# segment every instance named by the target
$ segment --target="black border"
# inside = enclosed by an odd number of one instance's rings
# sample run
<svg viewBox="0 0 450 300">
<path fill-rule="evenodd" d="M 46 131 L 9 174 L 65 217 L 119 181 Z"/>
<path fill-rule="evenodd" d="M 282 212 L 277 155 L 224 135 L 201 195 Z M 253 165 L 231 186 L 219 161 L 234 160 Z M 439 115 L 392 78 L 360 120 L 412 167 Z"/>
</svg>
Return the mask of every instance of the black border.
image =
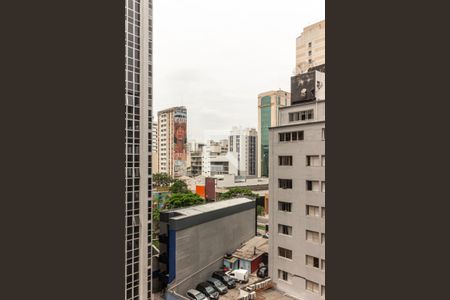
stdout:
<svg viewBox="0 0 450 300">
<path fill-rule="evenodd" d="M 125 208 L 124 193 L 125 134 L 124 103 L 124 1 L 63 1 L 42 1 L 7 1 L 2 4 L 2 74 L 2 161 L 2 203 L 7 206 L 2 209 L 2 244 L 3 270 L 2 299 L 93 299 L 124 300 L 124 212 Z"/>
<path fill-rule="evenodd" d="M 326 33 L 327 139 L 326 143 L 327 161 L 326 173 L 327 179 L 327 243 L 326 247 L 327 265 L 326 275 L 327 297 L 333 299 L 448 299 L 446 288 L 449 247 L 444 244 L 448 235 L 448 206 L 446 165 L 448 161 L 447 131 L 448 107 L 446 88 L 448 53 L 448 16 L 443 15 L 449 10 L 441 7 L 437 1 L 418 2 L 408 1 L 326 1 Z"/>
</svg>

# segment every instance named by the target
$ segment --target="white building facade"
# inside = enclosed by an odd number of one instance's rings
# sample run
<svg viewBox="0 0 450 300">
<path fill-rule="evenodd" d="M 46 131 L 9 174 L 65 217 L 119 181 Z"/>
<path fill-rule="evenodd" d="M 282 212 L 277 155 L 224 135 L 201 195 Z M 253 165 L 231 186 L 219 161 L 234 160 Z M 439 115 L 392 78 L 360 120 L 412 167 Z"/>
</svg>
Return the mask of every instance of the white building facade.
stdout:
<svg viewBox="0 0 450 300">
<path fill-rule="evenodd" d="M 257 176 L 257 139 L 258 135 L 256 129 L 252 128 L 243 128 L 234 127 L 230 133 L 228 147 L 228 151 L 230 158 L 230 163 L 235 165 L 234 168 L 237 172 L 236 176 Z"/>
<path fill-rule="evenodd" d="M 315 78 L 315 99 L 302 101 L 280 109 L 279 125 L 274 127 L 270 128 L 270 144 L 269 209 L 269 275 L 273 280 L 279 290 L 299 299 L 308 300 L 323 300 L 325 295 L 325 162 L 325 78 L 322 72 L 314 71 L 304 78 Z"/>
<path fill-rule="evenodd" d="M 307 72 L 309 68 L 314 67 L 325 64 L 325 20 L 320 21 L 304 28 L 302 33 L 296 40 L 296 74 L 299 74 Z"/>
<path fill-rule="evenodd" d="M 152 216 L 151 193 L 151 150 L 152 144 L 149 136 L 152 128 L 151 118 L 152 114 L 152 0 L 135 0 L 125 2 L 125 99 L 126 136 L 125 141 L 126 154 L 125 163 L 125 234 L 125 288 L 124 295 L 126 300 L 143 300 L 152 299 L 152 278 L 148 275 L 152 273 L 152 219 L 147 216 Z"/>
</svg>

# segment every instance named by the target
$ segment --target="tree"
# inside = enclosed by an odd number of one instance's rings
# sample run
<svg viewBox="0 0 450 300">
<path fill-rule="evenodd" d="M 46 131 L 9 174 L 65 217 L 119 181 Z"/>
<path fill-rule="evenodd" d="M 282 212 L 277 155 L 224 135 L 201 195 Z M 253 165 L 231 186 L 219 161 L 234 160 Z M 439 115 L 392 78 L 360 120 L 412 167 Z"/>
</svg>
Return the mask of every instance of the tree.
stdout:
<svg viewBox="0 0 450 300">
<path fill-rule="evenodd" d="M 205 203 L 205 200 L 198 195 L 191 192 L 187 192 L 189 193 L 176 193 L 172 194 L 170 198 L 166 201 L 165 206 L 165 208 L 169 209 L 185 207 L 194 205 L 199 204 Z"/>
<path fill-rule="evenodd" d="M 244 197 L 252 199 L 255 199 L 259 196 L 250 190 L 245 188 L 236 187 L 232 187 L 234 188 L 230 188 L 227 192 L 219 194 L 219 199 L 222 200 L 230 199 L 235 198 Z"/>
<path fill-rule="evenodd" d="M 263 216 L 265 214 L 264 207 L 260 205 L 258 205 L 257 208 L 257 213 L 259 216 Z"/>
<path fill-rule="evenodd" d="M 156 187 L 168 187 L 174 180 L 171 176 L 165 173 L 155 173 L 157 174 L 153 174 L 152 178 L 153 182 L 153 185 Z"/>
<path fill-rule="evenodd" d="M 175 180 L 171 187 L 169 189 L 170 192 L 174 194 L 178 193 L 182 193 L 182 194 L 190 192 L 187 185 L 184 181 L 180 180 Z"/>
</svg>

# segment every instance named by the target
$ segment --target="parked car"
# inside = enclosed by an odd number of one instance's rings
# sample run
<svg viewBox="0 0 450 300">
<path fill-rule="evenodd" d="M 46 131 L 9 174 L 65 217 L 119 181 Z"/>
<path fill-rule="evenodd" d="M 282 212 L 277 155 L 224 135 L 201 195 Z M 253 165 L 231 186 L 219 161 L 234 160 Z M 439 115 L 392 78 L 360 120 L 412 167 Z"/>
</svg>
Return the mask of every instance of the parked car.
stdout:
<svg viewBox="0 0 450 300">
<path fill-rule="evenodd" d="M 206 295 L 209 299 L 214 300 L 220 299 L 219 298 L 219 292 L 215 290 L 215 289 L 210 283 L 206 282 L 202 282 L 197 285 L 196 289 Z"/>
<path fill-rule="evenodd" d="M 264 266 L 259 267 L 257 271 L 257 277 L 261 278 L 265 278 L 268 277 L 268 266 L 262 265 Z"/>
<path fill-rule="evenodd" d="M 187 294 L 186 294 L 189 299 L 196 300 L 209 300 L 209 298 L 205 296 L 206 295 L 199 291 L 194 289 L 191 289 L 187 291 Z"/>
<path fill-rule="evenodd" d="M 232 289 L 236 287 L 236 284 L 234 280 L 222 271 L 215 271 L 214 273 L 213 271 L 212 277 L 217 279 L 221 281 L 224 285 L 226 285 L 228 289 Z"/>
<path fill-rule="evenodd" d="M 228 288 L 218 279 L 210 277 L 207 281 L 209 283 L 218 291 L 220 295 L 226 294 L 228 292 Z"/>
<path fill-rule="evenodd" d="M 235 270 L 232 270 L 226 273 L 229 276 L 236 281 L 240 282 L 247 283 L 249 279 L 249 271 L 245 269 L 239 269 Z"/>
</svg>

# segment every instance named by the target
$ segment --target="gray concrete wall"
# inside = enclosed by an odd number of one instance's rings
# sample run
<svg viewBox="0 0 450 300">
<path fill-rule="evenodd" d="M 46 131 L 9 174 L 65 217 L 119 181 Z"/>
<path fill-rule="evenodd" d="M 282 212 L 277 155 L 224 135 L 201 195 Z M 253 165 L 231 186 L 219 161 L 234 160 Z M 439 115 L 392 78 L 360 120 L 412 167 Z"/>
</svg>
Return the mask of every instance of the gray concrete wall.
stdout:
<svg viewBox="0 0 450 300">
<path fill-rule="evenodd" d="M 210 277 L 212 272 L 223 266 L 223 256 L 228 252 L 232 252 L 241 246 L 241 244 L 252 238 L 255 234 L 255 209 L 248 209 L 248 210 L 185 229 L 177 232 L 176 241 L 176 278 L 169 286 L 169 288 L 176 285 L 196 272 L 207 266 L 207 268 L 182 283 L 175 288 L 176 293 L 184 295 L 188 289 L 193 288 L 199 283 Z"/>
<path fill-rule="evenodd" d="M 270 179 L 269 183 L 270 197 L 270 212 L 269 225 L 270 229 L 269 248 L 269 275 L 280 290 L 303 300 L 324 300 L 320 293 L 321 286 L 325 286 L 325 271 L 320 268 L 314 268 L 305 264 L 305 254 L 325 260 L 325 245 L 321 243 L 314 243 L 306 240 L 305 230 L 310 230 L 325 234 L 325 218 L 306 215 L 306 205 L 312 205 L 325 208 L 325 192 L 306 191 L 306 180 L 325 181 L 325 167 L 321 166 L 313 167 L 306 166 L 306 155 L 325 155 L 325 143 L 322 139 L 322 130 L 325 126 L 324 121 L 310 124 L 300 124 L 292 126 L 275 128 L 270 130 L 270 150 L 269 155 Z M 283 132 L 295 131 L 304 130 L 304 140 L 292 142 L 279 142 L 278 133 Z M 293 166 L 278 166 L 278 155 L 293 155 Z M 305 278 L 319 284 L 319 293 L 314 293 L 305 289 Z M 293 189 L 282 189 L 278 187 L 278 178 L 293 180 Z M 278 224 L 292 226 L 292 236 L 278 234 Z M 278 255 L 278 246 L 292 250 L 292 259 L 283 258 Z M 292 203 L 292 212 L 278 211 L 278 201 L 288 202 Z M 289 273 L 289 280 L 285 281 L 278 278 L 278 269 Z"/>
</svg>

